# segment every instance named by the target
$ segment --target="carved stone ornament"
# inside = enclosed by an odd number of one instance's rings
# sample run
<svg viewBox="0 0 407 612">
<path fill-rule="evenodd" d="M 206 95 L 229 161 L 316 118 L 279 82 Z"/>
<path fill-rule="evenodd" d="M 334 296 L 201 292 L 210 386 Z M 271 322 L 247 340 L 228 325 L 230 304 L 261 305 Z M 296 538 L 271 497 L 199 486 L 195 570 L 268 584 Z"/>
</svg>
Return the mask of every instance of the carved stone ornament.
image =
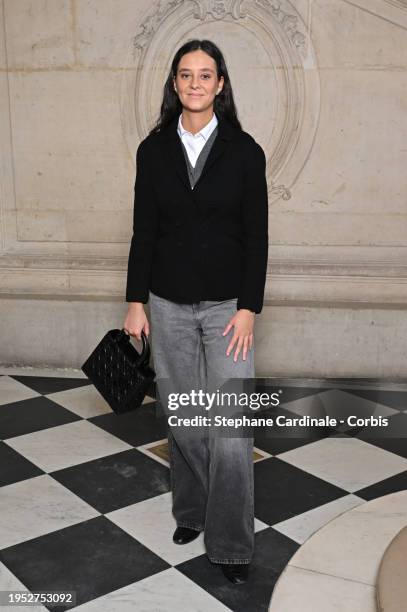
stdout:
<svg viewBox="0 0 407 612">
<path fill-rule="evenodd" d="M 225 54 L 239 110 L 239 97 L 251 97 L 247 104 L 260 128 L 248 130 L 266 151 L 270 204 L 280 198 L 287 200 L 291 197 L 291 190 L 309 155 L 315 136 L 319 116 L 320 100 L 319 76 L 308 31 L 301 16 L 291 2 L 284 0 L 159 0 L 141 20 L 138 31 L 130 42 L 127 69 L 123 72 L 121 92 L 121 108 L 124 133 L 134 164 L 138 144 L 147 134 L 157 119 L 164 83 L 168 74 L 171 60 L 177 48 L 191 38 L 209 38 L 219 45 Z M 254 76 L 240 67 L 239 53 L 244 53 L 245 62 L 251 61 L 258 70 Z M 239 79 L 256 78 L 259 73 L 262 82 L 252 80 L 249 84 L 239 84 Z M 234 69 L 239 76 L 232 79 Z M 254 97 L 259 91 L 258 104 Z M 233 49 L 229 42 L 234 37 Z M 239 42 L 244 49 L 239 51 Z"/>
</svg>

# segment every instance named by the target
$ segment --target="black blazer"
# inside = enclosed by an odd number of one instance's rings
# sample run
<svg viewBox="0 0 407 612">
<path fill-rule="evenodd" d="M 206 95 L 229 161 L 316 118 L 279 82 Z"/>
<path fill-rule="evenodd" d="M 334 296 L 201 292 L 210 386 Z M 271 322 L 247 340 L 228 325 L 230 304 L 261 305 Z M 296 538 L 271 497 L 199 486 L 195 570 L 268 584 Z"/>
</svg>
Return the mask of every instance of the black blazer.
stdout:
<svg viewBox="0 0 407 612">
<path fill-rule="evenodd" d="M 128 261 L 126 301 L 147 303 L 150 290 L 160 296 L 176 302 L 191 303 L 203 300 L 223 300 L 238 298 L 237 309 L 246 308 L 256 313 L 262 312 L 268 253 L 268 198 L 265 171 L 266 163 L 264 151 L 251 135 L 233 126 L 228 120 L 218 116 L 218 131 L 200 176 L 192 190 L 190 184 L 181 141 L 177 132 L 178 116 L 165 128 L 157 134 L 148 135 L 139 145 L 137 151 L 137 168 L 134 192 L 133 232 Z"/>
</svg>

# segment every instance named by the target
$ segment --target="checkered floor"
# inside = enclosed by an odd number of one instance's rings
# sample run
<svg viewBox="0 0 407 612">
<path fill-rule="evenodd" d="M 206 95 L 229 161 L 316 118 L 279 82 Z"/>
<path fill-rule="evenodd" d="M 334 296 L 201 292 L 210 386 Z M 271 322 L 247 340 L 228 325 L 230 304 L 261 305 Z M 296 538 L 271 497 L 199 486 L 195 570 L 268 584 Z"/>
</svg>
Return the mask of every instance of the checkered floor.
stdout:
<svg viewBox="0 0 407 612">
<path fill-rule="evenodd" d="M 285 436 L 268 437 L 264 430 L 256 434 L 254 459 L 255 483 L 256 550 L 248 583 L 237 586 L 227 583 L 220 570 L 206 559 L 202 536 L 187 546 L 177 546 L 171 542 L 175 525 L 172 515 L 165 419 L 154 398 L 148 396 L 140 410 L 117 417 L 86 379 L 13 375 L 0 375 L 0 590 L 76 590 L 76 609 L 86 612 L 173 611 L 267 611 L 276 580 L 295 551 L 319 527 L 351 507 L 380 496 L 407 488 L 407 390 L 369 389 L 352 381 L 336 381 L 312 387 L 286 381 L 273 381 L 273 389 L 281 389 L 281 412 L 290 415 L 334 413 L 346 406 L 350 413 L 388 415 L 390 426 L 381 438 L 360 428 L 354 430 L 298 429 Z M 47 605 L 32 610 L 60 610 L 72 608 Z"/>
</svg>

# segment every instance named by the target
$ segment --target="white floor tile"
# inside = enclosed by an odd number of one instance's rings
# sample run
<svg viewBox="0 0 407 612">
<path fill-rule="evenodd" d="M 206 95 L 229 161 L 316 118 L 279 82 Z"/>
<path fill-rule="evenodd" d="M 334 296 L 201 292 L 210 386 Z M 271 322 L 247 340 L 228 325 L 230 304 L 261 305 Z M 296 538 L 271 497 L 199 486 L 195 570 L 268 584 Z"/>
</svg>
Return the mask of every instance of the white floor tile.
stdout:
<svg viewBox="0 0 407 612">
<path fill-rule="evenodd" d="M 40 396 L 40 394 L 22 383 L 8 376 L 0 376 L 0 407 L 8 403 L 16 402 Z"/>
<path fill-rule="evenodd" d="M 302 544 L 316 531 L 341 514 L 356 506 L 366 503 L 364 499 L 351 494 L 343 497 L 298 515 L 294 517 L 276 524 L 273 524 L 273 528 L 287 536 L 300 544 Z"/>
<path fill-rule="evenodd" d="M 327 415 L 331 417 L 341 418 L 345 418 L 350 415 L 362 416 L 367 417 L 372 415 L 377 416 L 391 416 L 399 411 L 392 408 L 342 390 L 336 389 L 332 389 L 319 392 L 318 394 L 291 401 L 284 405 L 284 408 L 301 416 L 306 415 L 313 417 L 323 417 Z"/>
<path fill-rule="evenodd" d="M 191 559 L 206 552 L 203 539 L 203 532 L 201 532 L 197 539 L 186 545 L 178 545 L 172 542 L 173 533 L 176 528 L 176 523 L 171 511 L 172 503 L 172 493 L 169 492 L 105 514 L 105 516 L 169 563 L 175 565 Z M 264 522 L 255 519 L 255 532 L 260 531 L 268 527 Z"/>
<path fill-rule="evenodd" d="M 2 519 L 0 523 L 0 548 L 4 548 L 57 530 L 92 518 L 100 515 L 97 511 L 47 474 L 5 486 L 0 489 L 0 515 Z"/>
<path fill-rule="evenodd" d="M 105 514 L 105 516 L 169 563 L 174 565 L 188 560 L 205 553 L 202 532 L 197 539 L 186 545 L 177 545 L 172 542 L 172 537 L 176 524 L 171 512 L 171 503 L 172 494 L 169 492 Z"/>
<path fill-rule="evenodd" d="M 113 412 L 110 406 L 93 385 L 87 385 L 75 388 L 53 393 L 47 394 L 48 398 L 78 415 L 84 418 L 88 418 L 104 414 Z M 149 396 L 145 396 L 142 404 L 147 404 L 155 401 L 155 399 Z"/>
<path fill-rule="evenodd" d="M 109 405 L 92 384 L 84 386 L 57 392 L 53 393 L 47 394 L 48 398 L 74 413 L 84 418 L 88 418 L 111 412 L 113 412 Z"/>
<path fill-rule="evenodd" d="M 81 612 L 210 612 L 226 612 L 231 610 L 175 569 L 170 568 L 166 570 L 89 602 L 88 602 L 74 608 Z"/>
<path fill-rule="evenodd" d="M 72 378 L 87 379 L 86 375 L 80 369 L 68 368 L 42 368 L 31 366 L 16 367 L 10 366 L 0 366 L 0 375 L 13 375 L 45 377 Z"/>
<path fill-rule="evenodd" d="M 278 458 L 348 491 L 352 492 L 397 474 L 407 469 L 407 459 L 358 439 L 354 438 L 335 438 L 331 437 L 316 441 L 295 449 L 278 454 Z"/>
<path fill-rule="evenodd" d="M 7 439 L 6 443 L 46 472 L 64 468 L 133 448 L 133 447 L 88 421 L 82 420 Z"/>
</svg>

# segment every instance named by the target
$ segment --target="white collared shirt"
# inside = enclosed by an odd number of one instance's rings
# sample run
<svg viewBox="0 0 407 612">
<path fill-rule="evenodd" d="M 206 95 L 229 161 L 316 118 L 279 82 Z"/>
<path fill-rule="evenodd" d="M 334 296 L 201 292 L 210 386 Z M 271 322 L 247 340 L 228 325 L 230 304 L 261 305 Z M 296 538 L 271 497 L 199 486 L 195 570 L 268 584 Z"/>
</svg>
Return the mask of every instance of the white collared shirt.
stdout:
<svg viewBox="0 0 407 612">
<path fill-rule="evenodd" d="M 198 133 L 194 134 L 184 129 L 181 119 L 182 117 L 182 112 L 179 117 L 177 130 L 185 147 L 192 166 L 195 167 L 197 159 L 203 147 L 218 123 L 218 120 L 214 112 L 211 119 Z"/>
</svg>

